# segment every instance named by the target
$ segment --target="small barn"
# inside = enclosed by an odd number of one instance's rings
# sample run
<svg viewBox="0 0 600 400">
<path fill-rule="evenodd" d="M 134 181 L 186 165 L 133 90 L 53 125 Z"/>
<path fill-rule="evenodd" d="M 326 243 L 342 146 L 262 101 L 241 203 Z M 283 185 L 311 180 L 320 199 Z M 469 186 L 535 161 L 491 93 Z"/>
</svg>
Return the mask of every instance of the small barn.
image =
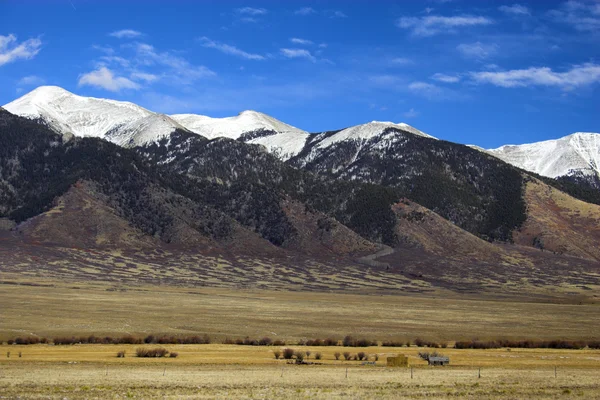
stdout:
<svg viewBox="0 0 600 400">
<path fill-rule="evenodd" d="M 390 367 L 408 367 L 408 357 L 407 357 L 403 355 L 398 355 L 400 356 L 391 357 L 387 357 L 387 366 Z"/>
<path fill-rule="evenodd" d="M 449 357 L 438 356 L 428 357 L 428 363 L 429 365 L 438 366 L 442 366 L 449 365 Z"/>
</svg>

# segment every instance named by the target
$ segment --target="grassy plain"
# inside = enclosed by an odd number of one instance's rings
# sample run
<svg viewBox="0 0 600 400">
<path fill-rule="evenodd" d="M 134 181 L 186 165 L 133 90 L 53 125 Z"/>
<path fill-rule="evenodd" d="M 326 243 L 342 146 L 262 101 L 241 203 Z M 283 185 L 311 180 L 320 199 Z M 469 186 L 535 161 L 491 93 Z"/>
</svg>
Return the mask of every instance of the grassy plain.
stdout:
<svg viewBox="0 0 600 400">
<path fill-rule="evenodd" d="M 298 366 L 274 359 L 271 347 L 255 347 L 228 345 L 181 345 L 164 347 L 180 353 L 177 359 L 139 359 L 133 356 L 136 346 L 104 345 L 48 346 L 0 346 L 3 357 L 0 362 L 0 398 L 237 398 L 439 398 L 443 397 L 493 399 L 500 398 L 600 398 L 600 351 L 538 350 L 464 350 L 444 349 L 444 354 L 450 356 L 452 367 L 429 367 L 417 358 L 418 348 L 393 348 L 341 349 L 337 347 L 308 348 L 312 353 L 321 352 L 324 357 L 323 364 Z M 374 366 L 365 366 L 358 362 L 334 361 L 334 351 L 366 351 L 369 355 L 380 354 L 380 361 Z M 409 368 L 385 368 L 385 356 L 395 354 L 407 354 L 413 367 L 412 376 Z M 114 357 L 119 350 L 127 350 L 127 357 L 123 359 Z M 9 359 L 4 358 L 5 351 L 12 351 Z M 22 351 L 22 357 L 18 358 L 17 351 Z"/>
<path fill-rule="evenodd" d="M 342 339 L 346 334 L 377 340 L 413 340 L 417 338 L 448 341 L 478 339 L 558 339 L 585 340 L 598 339 L 600 323 L 600 303 L 563 304 L 552 302 L 467 297 L 441 291 L 436 295 L 369 295 L 315 292 L 295 292 L 209 288 L 184 288 L 161 286 L 118 287 L 97 283 L 65 284 L 40 279 L 36 282 L 51 286 L 31 286 L 5 283 L 0 286 L 0 341 L 27 335 L 53 337 L 71 335 L 93 335 L 206 334 L 219 343 L 225 338 L 242 338 L 248 336 L 258 339 L 265 336 L 295 342 L 300 339 L 331 338 Z"/>
</svg>

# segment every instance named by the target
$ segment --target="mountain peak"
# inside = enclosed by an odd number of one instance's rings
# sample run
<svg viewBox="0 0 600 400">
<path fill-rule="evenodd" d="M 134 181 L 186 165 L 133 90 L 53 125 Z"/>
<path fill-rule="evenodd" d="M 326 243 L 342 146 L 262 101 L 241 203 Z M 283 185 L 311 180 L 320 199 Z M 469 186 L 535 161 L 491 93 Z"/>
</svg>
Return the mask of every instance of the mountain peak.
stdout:
<svg viewBox="0 0 600 400">
<path fill-rule="evenodd" d="M 486 150 L 487 152 L 517 167 L 545 176 L 553 178 L 579 173 L 586 175 L 595 175 L 600 177 L 600 134 L 587 132 L 577 132 L 562 138 L 518 145 L 505 145 L 495 149 Z"/>
</svg>

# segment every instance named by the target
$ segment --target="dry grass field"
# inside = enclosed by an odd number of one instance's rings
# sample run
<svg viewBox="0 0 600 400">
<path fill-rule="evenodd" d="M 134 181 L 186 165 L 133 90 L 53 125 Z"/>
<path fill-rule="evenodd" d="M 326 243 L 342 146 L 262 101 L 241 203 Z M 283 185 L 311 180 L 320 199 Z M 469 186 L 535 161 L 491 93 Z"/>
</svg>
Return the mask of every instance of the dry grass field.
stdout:
<svg viewBox="0 0 600 400">
<path fill-rule="evenodd" d="M 600 351 L 536 350 L 465 350 L 443 349 L 444 354 L 450 356 L 452 365 L 447 367 L 427 367 L 417 356 L 418 348 L 391 348 L 341 349 L 337 347 L 292 347 L 323 353 L 322 365 L 290 365 L 273 357 L 273 347 L 224 345 L 181 345 L 165 347 L 180 354 L 177 359 L 139 359 L 134 356 L 136 346 L 102 345 L 50 346 L 46 345 L 24 346 L 5 346 L 0 347 L 3 357 L 0 363 L 0 398 L 56 398 L 60 399 L 117 398 L 387 398 L 470 398 L 485 399 L 508 398 L 556 399 L 575 398 L 600 398 Z M 371 355 L 379 354 L 380 358 L 375 366 L 369 366 L 353 361 L 334 361 L 334 351 L 364 351 Z M 386 355 L 407 354 L 414 369 L 406 368 L 386 368 L 384 362 Z M 116 351 L 127 350 L 126 359 L 116 358 Z M 6 351 L 11 351 L 11 358 L 5 358 Z M 18 358 L 17 351 L 22 351 L 22 357 Z"/>
<path fill-rule="evenodd" d="M 295 342 L 301 339 L 328 338 L 342 339 L 346 334 L 377 340 L 413 340 L 419 337 L 426 340 L 549 339 L 589 340 L 598 338 L 600 323 L 600 304 L 559 304 L 548 300 L 526 301 L 485 298 L 471 298 L 445 292 L 430 296 L 368 295 L 334 293 L 237 290 L 214 288 L 186 288 L 149 286 L 121 287 L 98 283 L 64 284 L 39 279 L 37 283 L 44 283 L 51 286 L 32 286 L 12 284 L 0 284 L 0 340 L 4 341 L 19 336 L 35 335 L 49 337 L 80 335 L 112 336 L 159 334 L 179 335 L 207 334 L 216 342 L 227 338 L 242 338 L 248 336 L 258 339 L 265 336 Z"/>
<path fill-rule="evenodd" d="M 104 398 L 291 398 L 469 398 L 473 399 L 522 398 L 543 399 L 600 398 L 600 350 L 503 349 L 487 350 L 439 349 L 452 360 L 449 367 L 429 367 L 417 357 L 418 348 L 371 347 L 367 348 L 307 347 L 294 345 L 298 340 L 330 337 L 340 339 L 349 334 L 357 338 L 404 341 L 420 338 L 437 341 L 504 339 L 554 339 L 587 340 L 598 339 L 600 323 L 600 306 L 594 297 L 511 296 L 475 294 L 462 295 L 439 288 L 427 293 L 384 294 L 353 292 L 246 290 L 219 287 L 136 285 L 103 281 L 61 280 L 33 271 L 30 275 L 2 273 L 0 288 L 0 342 L 22 336 L 54 337 L 76 335 L 144 336 L 150 334 L 185 335 L 208 334 L 214 341 L 209 345 L 164 345 L 166 349 L 179 353 L 178 358 L 148 359 L 135 357 L 135 348 L 158 345 L 80 345 L 68 346 L 36 345 L 30 346 L 0 345 L 0 398 L 75 399 Z M 273 357 L 274 347 L 225 345 L 220 343 L 226 338 L 242 338 L 248 336 L 258 339 L 264 336 L 287 341 L 290 348 L 312 352 L 311 362 L 318 351 L 324 356 L 319 365 L 290 365 Z M 380 359 L 374 367 L 354 361 L 336 361 L 333 353 L 347 351 L 355 354 L 361 350 Z M 413 378 L 408 368 L 386 368 L 385 357 L 397 354 L 407 354 L 413 367 Z M 124 349 L 126 358 L 115 356 Z"/>
</svg>

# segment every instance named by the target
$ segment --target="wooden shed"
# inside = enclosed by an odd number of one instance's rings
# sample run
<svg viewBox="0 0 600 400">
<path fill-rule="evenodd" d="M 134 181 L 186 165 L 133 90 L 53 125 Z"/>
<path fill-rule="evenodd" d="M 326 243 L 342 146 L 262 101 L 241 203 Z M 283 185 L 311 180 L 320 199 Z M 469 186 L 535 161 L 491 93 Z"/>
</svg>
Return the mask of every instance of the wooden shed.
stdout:
<svg viewBox="0 0 600 400">
<path fill-rule="evenodd" d="M 391 357 L 387 357 L 387 366 L 390 367 L 408 367 L 408 357 L 407 357 L 403 355 L 398 355 L 400 356 Z"/>
<path fill-rule="evenodd" d="M 428 360 L 428 364 L 431 365 L 438 366 L 442 366 L 449 365 L 449 357 L 446 357 L 437 356 L 433 357 L 429 357 Z"/>
</svg>

